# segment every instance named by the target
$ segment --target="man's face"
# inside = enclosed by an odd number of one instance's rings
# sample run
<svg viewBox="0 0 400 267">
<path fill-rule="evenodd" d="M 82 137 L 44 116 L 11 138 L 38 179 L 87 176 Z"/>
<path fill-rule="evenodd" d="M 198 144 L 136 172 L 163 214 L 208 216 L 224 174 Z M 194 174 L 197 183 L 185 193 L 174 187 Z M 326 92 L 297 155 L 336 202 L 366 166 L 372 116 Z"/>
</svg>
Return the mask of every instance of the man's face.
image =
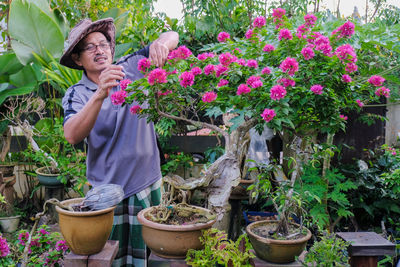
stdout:
<svg viewBox="0 0 400 267">
<path fill-rule="evenodd" d="M 98 32 L 94 32 L 89 34 L 81 41 L 80 46 L 80 51 L 79 55 L 73 56 L 73 58 L 77 65 L 82 66 L 85 70 L 87 74 L 99 74 L 108 66 L 112 63 L 112 56 L 109 42 L 103 33 Z"/>
</svg>

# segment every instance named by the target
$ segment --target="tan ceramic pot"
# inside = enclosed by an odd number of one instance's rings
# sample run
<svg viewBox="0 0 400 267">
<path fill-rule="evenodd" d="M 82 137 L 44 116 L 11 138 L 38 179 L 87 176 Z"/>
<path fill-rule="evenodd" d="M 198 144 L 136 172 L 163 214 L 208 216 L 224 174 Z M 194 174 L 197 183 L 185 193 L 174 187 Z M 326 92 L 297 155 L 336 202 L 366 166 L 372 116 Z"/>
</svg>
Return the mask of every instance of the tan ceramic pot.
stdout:
<svg viewBox="0 0 400 267">
<path fill-rule="evenodd" d="M 62 234 L 71 250 L 76 254 L 81 255 L 88 255 L 95 254 L 101 251 L 109 237 L 112 229 L 114 212 L 115 206 L 103 210 L 82 212 L 74 212 L 66 210 L 56 206 L 56 211 L 58 212 L 59 220 L 59 224 Z M 76 204 L 82 202 L 83 198 L 76 198 L 67 200 L 60 202 L 64 205 L 68 206 L 72 204 Z"/>
<path fill-rule="evenodd" d="M 246 227 L 246 231 L 250 241 L 258 257 L 264 260 L 275 263 L 289 263 L 295 261 L 295 257 L 300 255 L 304 250 L 308 240 L 310 239 L 312 235 L 310 231 L 306 228 L 307 232 L 306 236 L 293 240 L 279 240 L 261 237 L 257 235 L 252 230 L 262 225 L 274 223 L 276 224 L 279 222 L 277 221 L 264 220 L 251 223 Z M 300 225 L 293 223 L 290 224 L 300 227 Z"/>
<path fill-rule="evenodd" d="M 140 211 L 138 214 L 138 220 L 142 225 L 142 233 L 143 239 L 147 246 L 158 256 L 166 258 L 185 258 L 186 254 L 189 249 L 202 249 L 203 247 L 199 239 L 201 235 L 201 230 L 208 229 L 217 221 L 215 219 L 206 223 L 201 223 L 189 225 L 169 225 L 156 223 L 146 219 L 144 215 L 154 207 L 150 207 Z M 208 211 L 207 209 L 201 208 L 202 210 Z"/>
</svg>

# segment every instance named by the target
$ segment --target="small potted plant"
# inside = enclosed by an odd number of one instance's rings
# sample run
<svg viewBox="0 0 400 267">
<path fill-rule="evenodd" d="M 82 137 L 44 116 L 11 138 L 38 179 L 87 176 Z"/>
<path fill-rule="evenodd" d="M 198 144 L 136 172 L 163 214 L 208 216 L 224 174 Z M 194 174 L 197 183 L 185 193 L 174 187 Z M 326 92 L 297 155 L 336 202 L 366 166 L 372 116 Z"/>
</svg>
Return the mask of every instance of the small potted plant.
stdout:
<svg viewBox="0 0 400 267">
<path fill-rule="evenodd" d="M 71 145 L 66 141 L 63 133 L 62 118 L 55 118 L 54 121 L 49 118 L 45 118 L 36 123 L 34 133 L 35 141 L 37 145 L 35 149 L 35 144 L 30 144 L 27 150 L 24 151 L 24 155 L 38 167 L 33 175 L 37 176 L 41 185 L 52 188 L 63 187 L 67 190 L 71 188 L 76 192 L 83 196 L 83 187 L 87 181 L 85 174 L 86 169 L 85 160 L 86 158 L 85 153 Z"/>
<path fill-rule="evenodd" d="M 275 191 L 272 190 L 270 175 L 271 168 L 262 168 L 260 176 L 260 185 L 259 189 L 264 197 L 270 197 L 278 214 L 278 220 L 262 220 L 251 223 L 246 227 L 246 231 L 252 244 L 257 256 L 262 259 L 270 262 L 279 263 L 288 263 L 294 261 L 296 257 L 302 253 L 308 241 L 312 235 L 310 231 L 304 227 L 301 220 L 300 225 L 293 222 L 291 218 L 295 214 L 301 212 L 301 205 L 302 201 L 301 196 L 297 195 L 293 189 L 299 169 L 295 168 L 291 173 L 291 179 L 280 181 L 279 185 Z"/>
<path fill-rule="evenodd" d="M 2 194 L 2 190 L 0 190 L 0 227 L 2 232 L 9 233 L 16 231 L 18 227 L 20 220 L 21 216 L 21 212 L 11 203 L 7 202 L 5 198 Z M 1 174 L 0 176 L 0 181 L 1 179 Z"/>
</svg>

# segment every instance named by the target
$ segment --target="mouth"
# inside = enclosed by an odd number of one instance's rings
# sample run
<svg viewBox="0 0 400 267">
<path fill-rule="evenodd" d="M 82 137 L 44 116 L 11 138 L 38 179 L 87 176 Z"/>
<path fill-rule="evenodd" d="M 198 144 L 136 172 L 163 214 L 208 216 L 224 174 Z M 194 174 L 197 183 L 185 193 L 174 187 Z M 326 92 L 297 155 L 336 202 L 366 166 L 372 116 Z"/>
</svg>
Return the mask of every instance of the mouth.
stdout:
<svg viewBox="0 0 400 267">
<path fill-rule="evenodd" d="M 98 55 L 100 56 L 96 56 L 94 59 L 94 62 L 99 63 L 101 64 L 106 62 L 107 60 L 107 56 L 103 55 Z"/>
</svg>

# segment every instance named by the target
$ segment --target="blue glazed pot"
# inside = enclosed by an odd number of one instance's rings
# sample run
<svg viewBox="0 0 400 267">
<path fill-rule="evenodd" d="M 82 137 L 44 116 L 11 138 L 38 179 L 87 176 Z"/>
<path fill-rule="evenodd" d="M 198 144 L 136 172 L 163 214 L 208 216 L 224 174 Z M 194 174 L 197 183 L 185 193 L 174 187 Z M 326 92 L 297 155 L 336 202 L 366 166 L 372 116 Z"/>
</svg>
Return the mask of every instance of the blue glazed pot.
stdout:
<svg viewBox="0 0 400 267">
<path fill-rule="evenodd" d="M 65 185 L 61 182 L 61 178 L 58 179 L 57 177 L 61 176 L 58 174 L 49 174 L 45 172 L 46 167 L 42 167 L 35 170 L 36 173 L 39 181 L 41 185 L 51 188 L 59 188 L 64 186 Z"/>
</svg>

